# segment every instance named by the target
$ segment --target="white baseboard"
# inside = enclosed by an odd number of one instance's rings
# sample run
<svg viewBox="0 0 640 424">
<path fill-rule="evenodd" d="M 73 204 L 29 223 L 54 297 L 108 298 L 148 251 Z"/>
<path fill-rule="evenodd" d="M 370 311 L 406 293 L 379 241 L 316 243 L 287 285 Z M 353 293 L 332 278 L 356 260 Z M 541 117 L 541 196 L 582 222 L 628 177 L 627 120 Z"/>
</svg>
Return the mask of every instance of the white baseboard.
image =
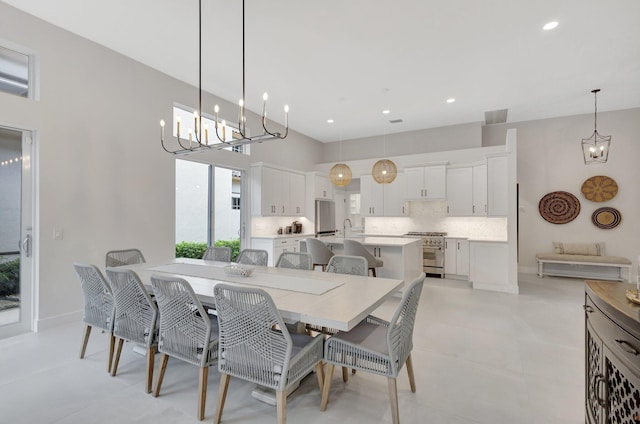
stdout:
<svg viewBox="0 0 640 424">
<path fill-rule="evenodd" d="M 59 315 L 52 317 L 42 319 L 38 319 L 35 326 L 34 331 L 37 332 L 50 329 L 61 325 L 66 324 L 73 322 L 81 322 L 83 317 L 82 310 L 79 310 L 68 313 Z"/>
</svg>

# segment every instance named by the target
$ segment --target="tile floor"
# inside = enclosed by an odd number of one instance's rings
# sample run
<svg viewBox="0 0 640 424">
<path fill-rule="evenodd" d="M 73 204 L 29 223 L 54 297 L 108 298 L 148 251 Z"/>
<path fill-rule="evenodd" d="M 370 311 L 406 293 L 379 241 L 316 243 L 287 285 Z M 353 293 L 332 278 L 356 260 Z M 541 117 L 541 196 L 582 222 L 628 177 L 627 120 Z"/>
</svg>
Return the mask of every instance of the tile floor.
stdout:
<svg viewBox="0 0 640 424">
<path fill-rule="evenodd" d="M 520 275 L 520 296 L 471 290 L 466 283 L 447 280 L 427 279 L 421 300 L 414 337 L 413 357 L 418 391 L 412 394 L 404 371 L 398 383 L 401 422 L 405 423 L 458 424 L 482 423 L 553 424 L 584 423 L 583 402 L 583 283 L 579 280 Z M 162 424 L 196 423 L 197 385 L 197 368 L 170 359 L 159 399 L 143 392 L 145 359 L 125 344 L 117 377 L 110 377 L 106 371 L 107 336 L 97 331 L 92 334 L 84 360 L 77 358 L 83 326 L 79 323 L 0 341 L 0 423 L 147 423 Z M 344 385 L 336 372 L 327 412 L 319 412 L 320 395 L 315 377 L 308 377 L 288 400 L 287 422 L 308 424 L 338 422 L 391 423 L 386 380 L 359 372 Z M 252 385 L 232 378 L 223 417 L 225 423 L 260 423 L 276 421 L 276 409 L 251 398 Z M 211 369 L 205 423 L 213 418 L 219 379 L 217 372 Z M 398 300 L 393 299 L 382 306 L 376 314 L 390 319 Z"/>
</svg>

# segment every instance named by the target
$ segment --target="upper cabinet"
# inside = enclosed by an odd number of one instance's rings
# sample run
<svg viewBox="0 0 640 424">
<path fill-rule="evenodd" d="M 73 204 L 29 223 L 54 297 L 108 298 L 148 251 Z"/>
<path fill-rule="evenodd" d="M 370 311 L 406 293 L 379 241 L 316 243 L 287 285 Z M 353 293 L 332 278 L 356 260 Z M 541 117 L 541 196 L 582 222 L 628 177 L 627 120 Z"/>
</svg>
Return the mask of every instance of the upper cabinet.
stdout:
<svg viewBox="0 0 640 424">
<path fill-rule="evenodd" d="M 472 166 L 448 168 L 446 174 L 446 188 L 447 212 L 449 216 L 472 216 L 473 202 L 472 196 L 473 190 L 472 186 L 473 174 Z"/>
<path fill-rule="evenodd" d="M 449 216 L 487 216 L 487 167 L 485 163 L 458 167 L 451 167 L 447 169 L 447 210 Z"/>
<path fill-rule="evenodd" d="M 444 199 L 446 194 L 446 165 L 434 165 L 433 166 L 406 168 L 404 169 L 405 189 L 405 200 L 425 200 Z"/>
<path fill-rule="evenodd" d="M 491 156 L 487 158 L 487 203 L 488 207 L 487 212 L 487 216 L 508 216 L 508 174 L 509 170 L 508 160 L 508 156 Z"/>
<path fill-rule="evenodd" d="M 384 216 L 383 211 L 384 204 L 383 199 L 383 195 L 384 185 L 376 183 L 371 175 L 360 175 L 360 213 L 364 216 Z"/>
<path fill-rule="evenodd" d="M 304 174 L 280 169 L 265 165 L 259 164 L 251 166 L 252 204 L 252 215 L 265 216 L 300 216 L 304 215 L 305 209 L 305 195 L 306 183 Z"/>
<path fill-rule="evenodd" d="M 314 174 L 314 183 L 315 183 L 314 187 L 315 199 L 332 200 L 333 198 L 333 186 L 329 178 L 327 177 Z"/>
<path fill-rule="evenodd" d="M 380 184 L 376 182 L 371 175 L 361 175 L 360 180 L 360 213 L 364 216 L 384 216 L 388 217 L 399 216 L 406 216 L 408 212 L 405 200 L 405 183 L 404 185 L 405 174 L 398 173 L 395 180 L 389 184 Z"/>
<path fill-rule="evenodd" d="M 473 202 L 472 212 L 473 216 L 486 216 L 488 211 L 487 200 L 487 164 L 478 164 L 473 166 L 472 196 Z"/>
</svg>

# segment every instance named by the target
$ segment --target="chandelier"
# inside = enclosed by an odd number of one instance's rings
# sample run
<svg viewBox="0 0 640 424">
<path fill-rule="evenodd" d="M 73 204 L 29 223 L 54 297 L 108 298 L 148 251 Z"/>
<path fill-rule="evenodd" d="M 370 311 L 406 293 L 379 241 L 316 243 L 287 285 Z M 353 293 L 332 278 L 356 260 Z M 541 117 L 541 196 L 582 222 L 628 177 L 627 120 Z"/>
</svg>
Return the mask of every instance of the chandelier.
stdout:
<svg viewBox="0 0 640 424">
<path fill-rule="evenodd" d="M 581 143 L 583 152 L 584 164 L 607 163 L 610 144 L 611 140 L 611 136 L 601 136 L 597 130 L 597 94 L 601 89 L 595 89 L 590 92 L 594 93 L 594 103 L 595 107 L 594 118 L 594 132 L 588 139 L 582 139 Z"/>
<path fill-rule="evenodd" d="M 199 104 L 198 109 L 194 114 L 194 128 L 188 130 L 188 145 L 181 137 L 181 123 L 178 117 L 176 121 L 176 139 L 178 146 L 174 151 L 165 145 L 164 130 L 165 124 L 164 120 L 160 120 L 161 132 L 161 144 L 164 150 L 170 153 L 179 155 L 209 150 L 218 150 L 230 147 L 240 146 L 277 139 L 285 139 L 288 134 L 288 115 L 289 109 L 288 104 L 284 106 L 285 120 L 284 133 L 269 131 L 267 127 L 267 107 L 268 93 L 263 94 L 262 121 L 263 133 L 252 137 L 247 136 L 246 121 L 245 82 L 245 0 L 242 1 L 242 97 L 239 102 L 238 127 L 231 130 L 231 139 L 228 139 L 225 129 L 227 125 L 225 121 L 220 122 L 218 118 L 219 112 L 219 106 L 215 105 L 214 109 L 215 115 L 215 126 L 214 130 L 216 141 L 209 143 L 209 129 L 205 124 L 203 132 L 202 97 L 202 0 L 199 0 L 199 87 Z"/>
</svg>

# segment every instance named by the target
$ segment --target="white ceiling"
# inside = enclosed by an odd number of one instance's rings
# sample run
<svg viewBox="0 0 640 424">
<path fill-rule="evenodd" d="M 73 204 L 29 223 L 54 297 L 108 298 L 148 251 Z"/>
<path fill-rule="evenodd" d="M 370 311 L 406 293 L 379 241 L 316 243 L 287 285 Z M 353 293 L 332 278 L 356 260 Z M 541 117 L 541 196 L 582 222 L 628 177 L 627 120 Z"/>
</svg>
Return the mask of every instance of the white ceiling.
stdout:
<svg viewBox="0 0 640 424">
<path fill-rule="evenodd" d="M 247 108 L 261 112 L 263 91 L 269 91 L 269 117 L 282 122 L 281 106 L 290 104 L 290 128 L 324 142 L 472 122 L 484 121 L 484 112 L 508 108 L 508 122 L 513 122 L 593 112 L 592 89 L 599 88 L 598 111 L 640 108 L 640 0 L 325 0 L 246 0 L 246 70 Z M 9 4 L 187 82 L 197 86 L 197 0 L 3 0 Z M 235 103 L 241 96 L 241 2 L 237 0 L 203 0 L 203 89 Z M 542 31 L 543 24 L 556 19 L 560 24 L 554 31 Z M 388 119 L 404 119 L 402 124 L 388 124 Z M 452 105 L 444 101 L 451 96 L 457 99 Z M 380 113 L 385 108 L 392 110 L 388 116 Z M 203 105 L 210 114 L 214 105 Z M 228 111 L 228 116 L 237 116 L 237 111 Z"/>
</svg>

